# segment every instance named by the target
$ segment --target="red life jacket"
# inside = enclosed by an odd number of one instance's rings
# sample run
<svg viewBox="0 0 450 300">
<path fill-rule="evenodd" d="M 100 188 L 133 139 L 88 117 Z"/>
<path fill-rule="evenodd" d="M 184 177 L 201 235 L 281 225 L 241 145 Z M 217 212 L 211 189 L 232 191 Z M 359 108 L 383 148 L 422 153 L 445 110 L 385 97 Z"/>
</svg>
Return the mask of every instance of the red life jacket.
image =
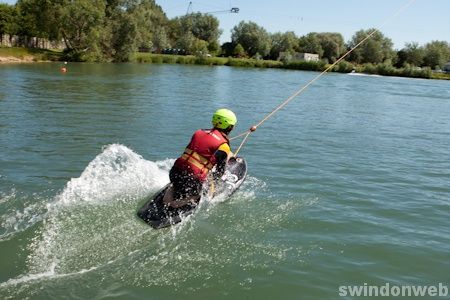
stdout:
<svg viewBox="0 0 450 300">
<path fill-rule="evenodd" d="M 183 170 L 187 170 L 193 175 L 201 181 L 205 181 L 209 172 L 216 163 L 215 153 L 222 144 L 229 142 L 225 135 L 216 129 L 209 130 L 197 130 L 192 137 L 182 156 L 175 161 L 175 166 Z"/>
</svg>

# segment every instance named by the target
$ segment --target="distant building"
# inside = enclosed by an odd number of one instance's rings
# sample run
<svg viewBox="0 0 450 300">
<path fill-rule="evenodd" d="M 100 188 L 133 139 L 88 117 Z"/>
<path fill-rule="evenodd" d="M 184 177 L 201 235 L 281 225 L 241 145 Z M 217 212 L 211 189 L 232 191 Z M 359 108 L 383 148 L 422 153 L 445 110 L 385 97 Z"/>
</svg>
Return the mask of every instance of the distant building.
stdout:
<svg viewBox="0 0 450 300">
<path fill-rule="evenodd" d="M 309 62 L 311 61 L 315 62 L 319 61 L 319 56 L 318 54 L 306 53 L 302 53 L 294 52 L 296 53 L 284 52 L 280 52 L 278 59 L 278 60 L 282 60 L 286 58 L 290 58 L 291 61 L 305 61 Z"/>
<path fill-rule="evenodd" d="M 443 70 L 444 72 L 449 73 L 450 73 L 450 62 L 448 62 L 448 63 L 444 65 Z"/>
</svg>

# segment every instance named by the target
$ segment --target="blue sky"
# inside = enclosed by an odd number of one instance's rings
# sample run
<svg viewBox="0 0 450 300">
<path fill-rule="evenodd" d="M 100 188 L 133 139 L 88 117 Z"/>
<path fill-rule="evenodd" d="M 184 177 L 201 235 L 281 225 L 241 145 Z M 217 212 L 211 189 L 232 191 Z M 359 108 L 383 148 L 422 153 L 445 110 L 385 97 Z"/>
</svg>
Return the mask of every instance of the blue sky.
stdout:
<svg viewBox="0 0 450 300">
<path fill-rule="evenodd" d="M 241 21 L 252 21 L 263 27 L 271 33 L 293 31 L 299 36 L 312 32 L 338 32 L 342 34 L 347 42 L 357 30 L 375 27 L 378 28 L 401 7 L 411 0 L 308 0 L 279 0 L 275 1 L 249 0 L 200 0 L 156 0 L 166 13 L 169 18 L 186 14 L 190 2 L 192 2 L 191 11 L 204 13 L 228 10 L 232 7 L 239 7 L 239 14 L 223 13 L 213 14 L 220 20 L 220 26 L 223 31 L 221 42 L 230 41 L 231 29 Z M 433 40 L 443 40 L 450 43 L 450 0 L 416 0 L 398 16 L 380 29 L 387 37 L 391 38 L 396 49 L 401 49 L 406 42 L 417 42 L 422 45 Z M 0 2 L 13 4 L 15 0 L 0 0 Z"/>
<path fill-rule="evenodd" d="M 186 14 L 190 2 L 192 2 L 192 11 L 210 12 L 226 10 L 237 6 L 240 10 L 238 14 L 215 14 L 223 31 L 221 42 L 230 41 L 231 29 L 242 20 L 255 22 L 271 33 L 293 31 L 299 36 L 312 32 L 338 32 L 342 34 L 347 42 L 357 30 L 376 27 L 376 29 L 410 0 L 308 0 L 279 0 L 275 1 L 249 0 L 216 0 L 212 1 L 204 0 L 156 0 L 170 18 Z M 417 42 L 422 45 L 433 40 L 444 40 L 450 43 L 450 0 L 417 0 L 390 23 L 380 29 L 386 36 L 392 39 L 395 48 L 401 49 L 406 42 Z"/>
</svg>

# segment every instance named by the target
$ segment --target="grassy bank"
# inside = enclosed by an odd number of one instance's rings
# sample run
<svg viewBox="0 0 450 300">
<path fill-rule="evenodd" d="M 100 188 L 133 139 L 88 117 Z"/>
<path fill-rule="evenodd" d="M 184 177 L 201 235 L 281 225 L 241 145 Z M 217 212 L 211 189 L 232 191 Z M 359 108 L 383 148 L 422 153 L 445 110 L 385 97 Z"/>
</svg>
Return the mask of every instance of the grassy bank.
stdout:
<svg viewBox="0 0 450 300">
<path fill-rule="evenodd" d="M 0 57 L 2 57 L 4 62 L 27 62 L 50 61 L 57 61 L 61 59 L 62 53 L 63 52 L 57 51 L 48 50 L 32 48 L 12 47 L 0 47 Z"/>
<path fill-rule="evenodd" d="M 158 63 L 181 64 L 214 65 L 220 65 L 240 67 L 274 68 L 313 71 L 323 71 L 330 65 L 323 62 L 294 62 L 284 63 L 280 61 L 247 59 L 216 57 L 207 57 L 203 58 L 192 56 L 171 55 L 144 53 L 136 53 L 134 60 L 141 63 Z M 344 61 L 342 61 L 331 70 L 332 72 L 347 73 L 354 71 L 358 73 L 374 74 L 378 75 L 404 77 L 432 79 L 443 79 L 450 80 L 450 74 L 432 72 L 430 68 L 419 69 L 410 67 L 402 68 L 396 68 L 388 64 L 381 64 L 375 65 L 371 64 L 357 65 Z"/>
<path fill-rule="evenodd" d="M 450 80 L 450 73 L 432 73 L 431 78 L 432 79 L 446 80 Z"/>
<path fill-rule="evenodd" d="M 141 53 L 137 53 L 135 57 L 135 62 L 146 63 L 160 63 L 183 64 L 211 65 L 222 66 L 248 67 L 269 68 L 280 68 L 283 66 L 283 62 L 266 60 L 244 59 L 232 58 L 216 57 L 203 57 L 189 56 L 173 55 L 159 54 Z"/>
</svg>

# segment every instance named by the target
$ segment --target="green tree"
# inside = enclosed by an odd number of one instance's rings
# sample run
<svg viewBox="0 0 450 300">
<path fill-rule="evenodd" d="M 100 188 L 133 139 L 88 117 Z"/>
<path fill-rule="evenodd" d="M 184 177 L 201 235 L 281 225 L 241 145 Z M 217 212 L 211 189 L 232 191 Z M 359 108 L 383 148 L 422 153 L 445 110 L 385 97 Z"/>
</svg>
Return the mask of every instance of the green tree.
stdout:
<svg viewBox="0 0 450 300">
<path fill-rule="evenodd" d="M 208 44 L 205 40 L 197 39 L 199 38 L 194 38 L 191 49 L 190 49 L 192 54 L 196 55 L 198 57 L 205 57 L 208 53 Z"/>
<path fill-rule="evenodd" d="M 192 54 L 196 51 L 193 51 L 194 43 L 196 40 L 195 36 L 190 32 L 186 32 L 178 38 L 175 44 L 175 46 L 176 48 L 185 50 L 187 54 Z"/>
<path fill-rule="evenodd" d="M 271 43 L 269 34 L 264 28 L 259 26 L 253 22 L 246 22 L 242 21 L 232 29 L 232 36 L 231 34 L 232 43 L 237 44 L 241 44 L 244 49 L 249 56 L 252 57 L 258 54 L 264 57 L 268 55 L 270 51 L 270 47 Z"/>
<path fill-rule="evenodd" d="M 207 14 L 195 13 L 197 14 L 191 14 L 186 17 L 192 19 L 192 27 L 191 31 L 194 36 L 199 39 L 207 42 L 207 44 L 217 42 L 222 32 L 219 28 L 219 22 L 217 18 L 211 15 Z"/>
<path fill-rule="evenodd" d="M 112 37 L 112 41 L 111 45 L 114 50 L 112 57 L 113 60 L 117 62 L 124 62 L 129 61 L 132 55 L 137 51 L 137 47 L 138 25 L 136 21 L 131 14 L 126 13 L 121 16 L 120 22 L 115 23 L 113 30 L 114 33 Z"/>
<path fill-rule="evenodd" d="M 213 55 L 217 55 L 219 54 L 221 49 L 220 45 L 218 41 L 214 41 L 208 44 L 208 49 L 209 53 Z"/>
<path fill-rule="evenodd" d="M 14 27 L 15 23 L 15 16 L 16 14 L 15 7 L 11 5 L 5 4 L 0 3 L 0 37 L 5 34 L 13 34 Z"/>
<path fill-rule="evenodd" d="M 105 56 L 115 61 L 127 61 L 131 59 L 135 51 L 139 48 L 155 49 L 157 52 L 164 48 L 168 45 L 165 27 L 168 21 L 160 6 L 156 5 L 155 0 L 107 0 L 105 11 L 105 22 L 102 31 L 102 50 Z"/>
<path fill-rule="evenodd" d="M 53 40 L 61 39 L 61 28 L 65 23 L 66 20 L 64 19 L 67 14 L 65 11 L 72 3 L 68 0 L 19 0 L 17 4 L 19 11 L 21 25 L 19 35 L 22 35 L 31 37 L 33 36 L 47 38 Z"/>
<path fill-rule="evenodd" d="M 231 42 L 225 42 L 225 43 L 221 45 L 221 56 L 228 57 L 233 56 L 233 52 L 235 47 L 237 45 Z"/>
<path fill-rule="evenodd" d="M 88 51 L 98 51 L 99 49 L 97 42 L 101 34 L 104 22 L 105 10 L 105 2 L 102 0 L 74 0 L 61 8 L 61 23 L 59 29 L 66 44 L 67 49 L 79 55 Z"/>
<path fill-rule="evenodd" d="M 155 45 L 162 47 L 167 44 L 167 37 L 165 31 L 168 20 L 160 6 L 156 5 L 155 0 L 19 0 L 18 3 L 21 27 L 19 35 L 45 37 L 51 39 L 63 39 L 66 45 L 68 55 L 74 59 L 106 60 L 125 61 L 129 60 L 138 47 L 151 47 Z"/>
<path fill-rule="evenodd" d="M 16 27 L 14 34 L 24 37 L 31 37 L 35 36 L 40 37 L 46 37 L 46 34 L 42 34 L 43 30 L 38 31 L 38 27 L 42 28 L 43 26 L 39 24 L 38 20 L 39 16 L 38 17 L 39 10 L 36 4 L 37 0 L 20 0 L 16 3 L 17 11 L 17 21 L 20 25 Z M 46 13 L 42 9 L 42 14 Z"/>
<path fill-rule="evenodd" d="M 278 59 L 279 56 L 281 52 L 288 52 L 293 53 L 298 46 L 298 39 L 294 32 L 290 31 L 290 32 L 281 33 L 279 32 L 271 35 L 271 41 L 270 58 L 274 60 Z"/>
<path fill-rule="evenodd" d="M 214 49 L 218 49 L 218 40 L 222 31 L 219 28 L 219 22 L 217 18 L 208 14 L 197 13 L 171 19 L 168 23 L 169 33 L 169 37 L 173 44 L 184 49 L 190 53 L 197 51 L 192 48 L 195 41 L 193 38 L 199 39 L 207 42 L 208 48 Z"/>
<path fill-rule="evenodd" d="M 78 59 L 89 52 L 97 52 L 95 56 L 102 55 L 97 53 L 100 48 L 98 45 L 102 30 L 106 2 L 103 0 L 19 0 L 17 3 L 21 25 L 18 35 L 28 36 L 32 36 L 48 38 L 53 40 L 63 38 L 69 53 Z"/>
<path fill-rule="evenodd" d="M 368 39 L 364 44 L 364 46 L 359 46 L 362 48 L 356 50 L 360 50 L 360 53 L 362 57 L 362 63 L 373 63 L 377 64 L 383 62 L 383 52 L 379 42 L 375 41 L 376 40 Z"/>
<path fill-rule="evenodd" d="M 167 22 L 167 18 L 161 8 L 156 4 L 154 0 L 135 0 L 131 5 L 128 1 L 129 8 L 128 6 L 127 12 L 133 21 L 137 25 L 136 29 L 137 31 L 135 43 L 136 43 L 138 47 L 151 48 L 156 45 L 159 50 L 167 45 L 167 37 L 164 28 Z"/>
<path fill-rule="evenodd" d="M 170 46 L 168 38 L 165 27 L 160 27 L 156 28 L 152 36 L 152 41 L 153 47 L 155 52 L 160 53 L 162 49 L 168 48 Z"/>
<path fill-rule="evenodd" d="M 247 56 L 247 54 L 244 48 L 241 44 L 238 43 L 234 48 L 233 51 L 233 56 L 239 58 L 243 58 Z"/>
<path fill-rule="evenodd" d="M 412 66 L 420 66 L 423 64 L 425 53 L 423 47 L 419 46 L 419 44 L 415 42 L 410 42 L 412 43 L 406 43 L 404 48 L 397 52 L 397 61 L 396 66 L 401 68 L 407 65 Z"/>
<path fill-rule="evenodd" d="M 319 38 L 317 33 L 310 33 L 306 35 L 299 38 L 299 51 L 305 53 L 309 53 L 318 54 L 320 58 L 321 57 L 323 56 L 324 51 L 322 47 L 321 42 Z"/>
<path fill-rule="evenodd" d="M 406 50 L 404 49 L 400 49 L 402 50 L 397 51 L 395 67 L 400 68 L 407 66 L 407 65 L 406 61 L 408 56 Z"/>
<path fill-rule="evenodd" d="M 414 66 L 421 66 L 423 63 L 424 58 L 425 54 L 423 47 L 420 47 L 418 43 L 417 43 L 411 42 L 413 43 L 408 43 L 406 44 L 404 49 L 406 53 L 406 63 L 407 63 Z"/>
<path fill-rule="evenodd" d="M 340 33 L 331 33 L 325 32 L 327 33 L 317 33 L 317 37 L 320 45 L 323 51 L 321 58 L 326 58 L 328 61 L 333 63 L 345 53 L 346 49 L 343 37 Z"/>
<path fill-rule="evenodd" d="M 393 44 L 391 40 L 383 35 L 380 31 L 376 31 L 371 37 L 363 43 L 350 54 L 349 60 L 356 63 L 375 63 L 375 64 L 383 62 L 387 60 L 391 60 L 395 57 L 395 53 L 393 50 Z M 370 34 L 375 29 L 370 29 L 368 30 L 361 30 L 355 33 L 349 42 L 347 47 L 352 48 L 355 46 Z"/>
<path fill-rule="evenodd" d="M 450 48 L 448 42 L 444 41 L 433 41 L 425 45 L 424 50 L 425 53 L 424 58 L 424 66 L 427 66 L 433 69 L 442 68 L 444 64 L 446 64 L 450 59 Z"/>
</svg>

